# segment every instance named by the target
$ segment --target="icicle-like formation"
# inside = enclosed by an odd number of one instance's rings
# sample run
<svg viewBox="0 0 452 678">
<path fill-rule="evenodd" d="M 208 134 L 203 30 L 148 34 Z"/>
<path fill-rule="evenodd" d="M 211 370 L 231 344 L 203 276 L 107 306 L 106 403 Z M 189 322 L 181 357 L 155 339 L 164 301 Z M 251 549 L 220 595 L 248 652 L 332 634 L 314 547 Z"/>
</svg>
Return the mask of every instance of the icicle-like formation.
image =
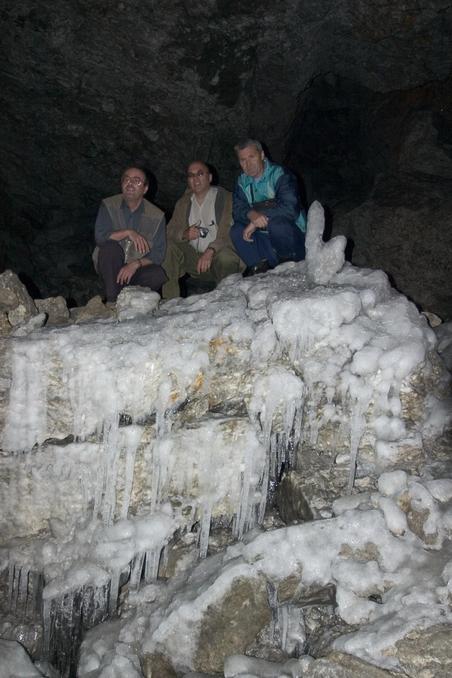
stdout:
<svg viewBox="0 0 452 678">
<path fill-rule="evenodd" d="M 257 519 L 257 524 L 261 525 L 264 519 L 267 505 L 267 500 L 270 478 L 270 474 L 271 454 L 267 454 L 265 464 L 263 471 L 262 480 L 260 484 L 261 490 L 256 495 L 258 498 L 260 495 L 260 502 L 259 500 Z"/>
<path fill-rule="evenodd" d="M 151 513 L 157 510 L 163 498 L 163 490 L 170 477 L 174 463 L 175 457 L 172 453 L 172 444 L 170 439 L 155 441 L 152 445 L 152 459 L 150 472 L 151 476 Z"/>
<path fill-rule="evenodd" d="M 254 385 L 252 398 L 249 405 L 250 419 L 261 429 L 262 441 L 269 454 L 269 477 L 274 481 L 278 479 L 281 467 L 285 463 L 293 466 L 293 456 L 301 438 L 302 419 L 304 396 L 304 389 L 303 382 L 292 372 L 279 368 L 274 368 L 269 373 L 256 379 Z"/>
<path fill-rule="evenodd" d="M 119 467 L 122 454 L 125 462 L 124 478 L 124 486 L 120 514 L 121 519 L 127 518 L 132 490 L 136 453 L 142 434 L 142 428 L 135 426 L 119 429 L 119 415 L 114 414 L 110 419 L 104 422 L 103 438 L 99 458 L 99 472 L 95 490 L 93 514 L 94 518 L 100 517 L 105 525 L 112 525 L 117 511 L 117 491 Z"/>
<path fill-rule="evenodd" d="M 77 587 L 61 596 L 50 598 L 44 596 L 43 607 L 44 642 L 44 653 L 48 660 L 60 671 L 61 675 L 75 675 L 75 670 L 78 657 L 78 652 L 82 637 L 85 631 L 106 619 L 109 612 L 109 588 L 108 583 L 98 587 L 91 585 Z"/>
<path fill-rule="evenodd" d="M 341 388 L 346 402 L 351 409 L 350 418 L 350 468 L 347 489 L 349 495 L 352 491 L 354 486 L 358 456 L 360 442 L 366 427 L 366 422 L 365 415 L 368 409 L 373 396 L 373 390 L 372 385 L 363 379 L 344 371 L 342 378 Z"/>
<path fill-rule="evenodd" d="M 30 451 L 36 442 L 41 443 L 47 438 L 47 376 L 45 368 L 46 362 L 43 353 L 43 346 L 40 341 L 32 342 L 16 340 L 13 345 L 11 356 L 11 370 L 12 378 L 9 399 L 8 412 L 3 435 L 2 445 L 5 450 L 14 451 Z"/>
<path fill-rule="evenodd" d="M 136 453 L 142 434 L 142 430 L 137 426 L 131 426 L 124 430 L 124 439 L 126 461 L 124 483 L 124 489 L 120 517 L 123 519 L 127 518 L 128 514 L 131 496 L 135 463 Z"/>
<path fill-rule="evenodd" d="M 30 565 L 10 562 L 8 568 L 8 607 L 11 612 L 22 618 L 26 617 L 34 613 L 38 608 L 41 602 L 42 580 L 42 576 L 35 572 L 31 571 Z"/>
<path fill-rule="evenodd" d="M 207 555 L 209 535 L 210 531 L 211 517 L 212 508 L 208 501 L 202 503 L 201 514 L 200 530 L 199 539 L 199 554 L 200 558 L 205 558 Z"/>
<path fill-rule="evenodd" d="M 122 573 L 122 569 L 115 568 L 110 571 L 110 580 L 109 603 L 109 613 L 112 614 L 116 611 L 119 592 L 120 578 Z"/>
<path fill-rule="evenodd" d="M 248 439 L 244 445 L 242 466 L 240 474 L 240 492 L 238 504 L 233 523 L 233 533 L 236 538 L 241 539 L 243 535 L 257 524 L 260 514 L 260 508 L 266 499 L 267 491 L 267 486 L 263 487 L 263 480 L 266 476 L 265 470 L 266 466 L 266 456 L 259 455 L 258 446 L 256 446 L 256 441 L 253 442 L 249 435 Z"/>
<path fill-rule="evenodd" d="M 358 402 L 353 406 L 350 422 L 350 468 L 347 489 L 348 495 L 352 492 L 354 485 L 356 473 L 358 454 L 360 442 L 365 429 L 366 424 L 364 414 L 367 409 L 368 403 Z"/>
<path fill-rule="evenodd" d="M 49 659 L 50 652 L 51 632 L 51 606 L 52 600 L 44 598 L 42 602 L 42 612 L 43 634 L 43 654 L 44 658 Z"/>
<path fill-rule="evenodd" d="M 293 605 L 282 605 L 278 607 L 277 616 L 279 631 L 281 649 L 289 656 L 301 656 L 306 639 L 305 627 L 304 623 L 303 612 L 300 607 Z"/>
<path fill-rule="evenodd" d="M 158 393 L 158 400 L 156 406 L 156 433 L 157 437 L 161 437 L 167 434 L 171 431 L 172 422 L 170 405 L 171 401 L 171 395 L 172 385 L 169 378 L 163 381 L 159 386 Z"/>
<path fill-rule="evenodd" d="M 105 481 L 104 486 L 103 499 L 101 509 L 101 514 L 102 520 L 105 525 L 109 525 L 113 522 L 116 504 L 116 488 L 119 458 L 121 450 L 119 444 L 119 418 L 117 414 L 114 414 L 111 419 L 104 424 L 104 445 L 103 456 L 105 461 L 104 472 Z"/>
<path fill-rule="evenodd" d="M 151 551 L 147 551 L 145 555 L 145 569 L 144 576 L 146 585 L 153 582 L 157 579 L 160 557 L 162 549 L 161 547 L 157 547 L 157 548 Z"/>
<path fill-rule="evenodd" d="M 144 552 L 137 554 L 132 564 L 129 582 L 130 589 L 138 589 L 141 579 L 143 571 L 146 554 Z"/>
</svg>

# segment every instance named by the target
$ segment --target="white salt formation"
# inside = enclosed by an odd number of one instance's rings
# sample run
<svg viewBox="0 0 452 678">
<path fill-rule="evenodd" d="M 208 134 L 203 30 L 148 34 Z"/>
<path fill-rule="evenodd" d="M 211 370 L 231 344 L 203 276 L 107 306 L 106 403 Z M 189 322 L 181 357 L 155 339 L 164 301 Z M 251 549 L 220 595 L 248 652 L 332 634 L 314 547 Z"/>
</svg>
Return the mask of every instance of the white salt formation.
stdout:
<svg viewBox="0 0 452 678">
<path fill-rule="evenodd" d="M 352 570 L 331 566 L 340 549 L 335 529 L 346 529 L 347 511 L 355 511 L 359 527 L 372 540 L 371 523 L 386 544 L 410 534 L 410 520 L 401 496 L 407 492 L 415 510 L 429 513 L 421 532 L 430 546 L 440 549 L 448 529 L 435 504 L 451 494 L 447 483 L 429 486 L 409 481 L 406 472 L 422 469 L 432 439 L 441 434 L 450 420 L 447 397 L 448 377 L 435 350 L 436 336 L 416 307 L 391 288 L 383 272 L 356 269 L 344 261 L 344 238 L 322 243 L 323 209 L 315 202 L 308 215 L 307 261 L 287 264 L 255 278 L 229 277 L 212 293 L 157 305 L 155 294 L 137 289 L 124 290 L 118 301 L 118 317 L 67 327 L 56 327 L 0 340 L 0 490 L 1 568 L 8 583 L 10 608 L 25 615 L 43 605 L 46 656 L 54 661 L 59 646 L 61 670 L 75 662 L 77 642 L 65 646 L 64 624 L 78 640 L 84 628 L 97 624 L 117 609 L 125 582 L 130 592 L 154 581 L 176 540 L 196 541 L 200 557 L 207 555 L 211 522 L 230 527 L 238 540 L 263 521 L 270 488 L 274 487 L 283 469 L 298 469 L 302 490 L 315 518 L 331 516 L 334 498 L 366 489 L 368 499 L 341 498 L 334 506 L 341 514 L 334 522 L 313 523 L 307 530 L 309 543 L 323 532 L 328 540 L 319 544 L 319 554 L 331 551 L 324 567 L 309 548 L 307 559 L 278 542 L 258 568 L 247 557 L 223 577 L 276 576 L 283 576 L 277 551 L 286 554 L 286 569 L 302 567 L 305 582 L 336 582 L 341 616 L 351 624 L 371 617 L 375 603 L 363 602 L 351 580 L 363 578 L 379 590 L 383 575 L 375 564 Z M 191 650 L 180 643 L 181 610 L 174 610 L 174 647 L 167 640 L 157 612 L 147 634 L 146 647 L 176 654 L 182 666 L 192 667 Z M 287 653 L 298 652 L 304 641 L 298 611 L 290 606 L 278 612 Z M 401 564 L 398 545 L 385 572 L 394 572 Z M 184 607 L 184 623 L 191 624 L 199 612 Z M 398 475 L 380 477 L 378 499 L 373 496 L 380 472 L 395 470 Z M 369 501 L 373 508 L 368 518 L 359 512 Z M 305 539 L 295 531 L 286 532 L 291 540 Z M 89 657 L 86 672 L 100 663 Z"/>
</svg>

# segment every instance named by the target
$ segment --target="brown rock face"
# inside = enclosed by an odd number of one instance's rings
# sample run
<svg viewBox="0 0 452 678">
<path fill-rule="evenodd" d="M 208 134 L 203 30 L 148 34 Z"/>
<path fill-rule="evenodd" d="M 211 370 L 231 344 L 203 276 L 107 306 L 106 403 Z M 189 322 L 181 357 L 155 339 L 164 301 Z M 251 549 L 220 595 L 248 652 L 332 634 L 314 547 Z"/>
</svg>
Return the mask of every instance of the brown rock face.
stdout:
<svg viewBox="0 0 452 678">
<path fill-rule="evenodd" d="M 154 654 L 150 655 L 145 655 L 141 661 L 141 666 L 144 678 L 177 678 L 177 675 L 170 663 L 166 658 L 158 654 Z"/>
<path fill-rule="evenodd" d="M 241 578 L 235 581 L 230 590 L 219 605 L 213 606 L 207 611 L 201 627 L 200 638 L 203 643 L 199 646 L 195 662 L 196 670 L 208 673 L 222 672 L 224 659 L 227 655 L 245 653 L 246 649 L 259 633 L 271 620 L 271 612 L 268 604 L 266 583 L 264 578 L 250 580 Z"/>
<path fill-rule="evenodd" d="M 402 668 L 410 678 L 430 678 L 448 678 L 452 672 L 452 627 L 448 624 L 443 625 L 437 625 L 424 630 L 415 630 L 403 639 L 396 643 L 398 659 Z"/>
<path fill-rule="evenodd" d="M 333 652 L 326 657 L 317 660 L 310 665 L 306 674 L 306 678 L 364 678 L 387 678 L 400 676 L 400 673 L 384 670 L 363 661 L 356 657 L 340 652 Z"/>
</svg>

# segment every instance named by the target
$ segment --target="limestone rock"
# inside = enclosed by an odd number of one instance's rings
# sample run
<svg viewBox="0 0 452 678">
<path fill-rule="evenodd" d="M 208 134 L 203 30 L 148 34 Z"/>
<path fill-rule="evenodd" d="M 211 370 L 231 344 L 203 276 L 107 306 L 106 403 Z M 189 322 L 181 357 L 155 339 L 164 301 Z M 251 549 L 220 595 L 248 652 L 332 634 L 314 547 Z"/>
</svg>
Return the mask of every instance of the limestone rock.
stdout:
<svg viewBox="0 0 452 678">
<path fill-rule="evenodd" d="M 282 520 L 287 524 L 307 521 L 313 519 L 313 514 L 303 492 L 303 480 L 301 475 L 295 471 L 289 471 L 283 478 L 278 487 L 275 499 Z"/>
<path fill-rule="evenodd" d="M 47 314 L 47 325 L 64 325 L 68 323 L 70 316 L 65 299 L 61 296 L 53 297 L 45 299 L 36 299 L 35 304 L 39 312 L 43 312 Z"/>
<path fill-rule="evenodd" d="M 412 497 L 409 491 L 402 493 L 397 500 L 400 507 L 406 514 L 406 518 L 409 529 L 421 539 L 427 547 L 434 547 L 438 545 L 439 535 L 434 513 L 434 508 L 433 501 L 431 506 L 427 507 L 423 507 L 417 499 Z"/>
<path fill-rule="evenodd" d="M 116 309 L 118 318 L 121 322 L 144 316 L 152 312 L 158 307 L 160 299 L 160 295 L 156 292 L 148 288 L 132 286 L 123 288 L 119 295 L 116 304 Z"/>
<path fill-rule="evenodd" d="M 450 624 L 436 625 L 426 629 L 418 629 L 411 632 L 404 638 L 396 643 L 396 656 L 405 674 L 411 678 L 449 678 L 452 672 L 452 628 Z"/>
<path fill-rule="evenodd" d="M 290 597 L 290 603 L 303 607 L 318 606 L 335 606 L 335 600 L 336 590 L 334 584 L 330 584 L 323 586 L 315 585 L 307 586 L 300 581 L 297 588 Z M 280 584 L 278 587 L 278 600 L 282 602 L 288 600 L 287 595 L 288 592 Z"/>
<path fill-rule="evenodd" d="M 0 312 L 7 312 L 8 321 L 13 327 L 24 323 L 37 314 L 37 310 L 35 305 L 28 293 L 25 287 L 20 281 L 17 275 L 8 270 L 0 274 Z"/>
<path fill-rule="evenodd" d="M 11 324 L 8 319 L 8 315 L 5 311 L 0 311 L 0 336 L 6 336 L 10 333 L 12 328 Z"/>
<path fill-rule="evenodd" d="M 107 319 L 115 317 L 116 315 L 115 309 L 109 307 L 102 302 L 102 298 L 98 295 L 88 301 L 85 306 L 81 307 L 71 308 L 70 315 L 71 319 L 76 323 L 81 323 L 99 319 Z"/>
<path fill-rule="evenodd" d="M 169 660 L 164 656 L 157 654 L 153 654 L 151 655 L 144 655 L 141 659 L 141 666 L 144 678 L 177 678 L 177 674 L 173 668 Z"/>
<path fill-rule="evenodd" d="M 239 579 L 234 581 L 222 600 L 208 608 L 201 625 L 200 636 L 200 642 L 194 660 L 194 665 L 197 670 L 209 673 L 222 671 L 224 658 L 232 654 L 244 653 L 247 647 L 255 638 L 261 629 L 268 624 L 271 618 L 271 614 L 268 604 L 266 582 L 262 577 L 255 579 Z"/>
<path fill-rule="evenodd" d="M 438 351 L 445 363 L 449 370 L 452 371 L 452 322 L 444 323 L 436 328 L 436 333 L 438 340 Z"/>
<path fill-rule="evenodd" d="M 12 332 L 12 336 L 17 337 L 24 337 L 30 334 L 36 330 L 44 326 L 46 322 L 46 313 L 39 313 L 18 324 L 14 327 Z"/>
<path fill-rule="evenodd" d="M 43 630 L 42 621 L 35 618 L 23 618 L 19 621 L 13 615 L 2 615 L 2 621 L 0 625 L 0 638 L 11 641 L 17 641 L 28 653 L 32 657 L 36 657 L 41 655 L 43 643 Z"/>
<path fill-rule="evenodd" d="M 377 667 L 354 656 L 339 652 L 333 652 L 323 658 L 318 659 L 311 663 L 303 677 L 310 678 L 364 678 L 393 678 L 400 677 L 401 673 L 385 670 Z"/>
<path fill-rule="evenodd" d="M 172 579 L 178 573 L 195 565 L 199 556 L 195 540 L 197 535 L 190 533 L 182 538 L 176 538 L 165 547 L 164 554 L 159 567 L 159 578 L 166 579 Z"/>
</svg>

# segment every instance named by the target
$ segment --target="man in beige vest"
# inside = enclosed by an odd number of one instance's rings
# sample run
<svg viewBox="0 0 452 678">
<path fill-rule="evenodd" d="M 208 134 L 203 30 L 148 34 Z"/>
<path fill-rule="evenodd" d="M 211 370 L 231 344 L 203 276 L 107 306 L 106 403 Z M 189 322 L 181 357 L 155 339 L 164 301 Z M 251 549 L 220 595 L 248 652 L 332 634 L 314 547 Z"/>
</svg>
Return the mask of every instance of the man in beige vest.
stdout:
<svg viewBox="0 0 452 678">
<path fill-rule="evenodd" d="M 217 283 L 229 274 L 240 271 L 242 263 L 232 246 L 229 236 L 229 231 L 232 219 L 232 194 L 219 186 L 212 186 L 212 175 L 207 165 L 201 161 L 192 161 L 187 169 L 187 177 L 188 189 L 176 203 L 173 215 L 167 227 L 168 243 L 166 257 L 163 265 L 169 280 L 163 287 L 162 295 L 166 300 L 180 295 L 178 279 L 187 273 L 200 280 Z"/>
<path fill-rule="evenodd" d="M 144 198 L 149 186 L 149 176 L 145 167 L 141 162 L 136 161 L 125 169 L 121 178 L 121 187 L 122 193 L 102 200 L 95 224 L 95 238 L 97 246 L 93 254 L 94 264 L 104 283 L 107 302 L 114 302 L 124 285 L 135 285 L 147 287 L 158 292 L 167 278 L 161 265 L 165 256 L 166 244 L 165 217 L 162 211 Z"/>
</svg>

